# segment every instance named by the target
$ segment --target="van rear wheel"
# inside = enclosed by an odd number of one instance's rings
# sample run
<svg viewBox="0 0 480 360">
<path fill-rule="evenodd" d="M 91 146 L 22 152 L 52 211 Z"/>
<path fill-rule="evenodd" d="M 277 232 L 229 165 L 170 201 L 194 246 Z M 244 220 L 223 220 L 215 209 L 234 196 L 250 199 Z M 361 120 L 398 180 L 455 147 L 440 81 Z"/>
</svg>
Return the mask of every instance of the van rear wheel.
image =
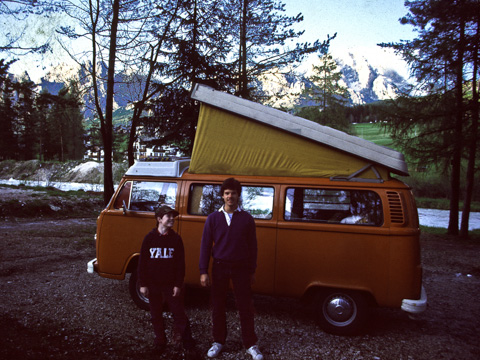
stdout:
<svg viewBox="0 0 480 360">
<path fill-rule="evenodd" d="M 129 281 L 129 291 L 132 299 L 137 306 L 141 309 L 149 311 L 149 302 L 148 298 L 143 295 L 140 291 L 140 288 L 138 280 L 138 275 L 136 270 L 135 270 L 131 273 Z"/>
<path fill-rule="evenodd" d="M 368 305 L 366 297 L 362 294 L 358 292 L 343 290 L 326 290 L 318 293 L 316 302 L 317 310 L 317 321 L 322 329 L 328 333 L 339 335 L 352 335 L 358 333 L 364 326 L 368 317 Z"/>
</svg>

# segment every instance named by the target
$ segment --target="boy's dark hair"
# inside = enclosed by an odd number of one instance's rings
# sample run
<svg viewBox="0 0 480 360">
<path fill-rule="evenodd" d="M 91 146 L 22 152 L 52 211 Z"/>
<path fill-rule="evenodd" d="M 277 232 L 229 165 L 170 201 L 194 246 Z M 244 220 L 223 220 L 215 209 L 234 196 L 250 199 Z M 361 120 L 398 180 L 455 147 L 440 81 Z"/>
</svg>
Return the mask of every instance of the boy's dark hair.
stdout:
<svg viewBox="0 0 480 360">
<path fill-rule="evenodd" d="M 237 191 L 237 192 L 240 197 L 241 195 L 242 188 L 240 182 L 232 177 L 233 178 L 228 178 L 225 180 L 224 181 L 221 187 L 221 195 L 223 196 L 225 190 L 233 190 Z"/>
</svg>

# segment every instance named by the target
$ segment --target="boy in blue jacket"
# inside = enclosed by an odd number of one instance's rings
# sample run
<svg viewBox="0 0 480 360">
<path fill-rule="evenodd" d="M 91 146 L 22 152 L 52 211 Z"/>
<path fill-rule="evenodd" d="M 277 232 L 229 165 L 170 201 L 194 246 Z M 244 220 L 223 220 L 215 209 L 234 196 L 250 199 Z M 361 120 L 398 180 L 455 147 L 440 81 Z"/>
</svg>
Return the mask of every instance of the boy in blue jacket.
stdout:
<svg viewBox="0 0 480 360">
<path fill-rule="evenodd" d="M 253 282 L 257 263 L 257 243 L 255 222 L 250 214 L 239 207 L 239 200 L 242 188 L 240 182 L 233 178 L 227 178 L 221 186 L 221 194 L 224 204 L 221 208 L 208 216 L 204 228 L 201 245 L 199 266 L 201 285 L 205 287 L 211 285 L 213 336 L 213 343 L 207 354 L 211 358 L 217 357 L 222 350 L 225 343 L 227 334 L 226 313 L 226 299 L 230 281 L 232 282 L 234 294 L 240 318 L 243 343 L 248 354 L 252 356 L 252 360 L 263 360 L 263 356 L 257 346 L 257 338 L 254 328 L 254 312 L 251 287 Z M 208 273 L 210 257 L 212 257 L 212 277 L 211 282 Z"/>
<path fill-rule="evenodd" d="M 174 332 L 176 337 L 181 339 L 188 356 L 195 357 L 194 345 L 189 322 L 185 312 L 183 297 L 183 286 L 185 274 L 185 258 L 183 242 L 181 238 L 172 228 L 178 212 L 164 204 L 156 209 L 155 214 L 157 225 L 145 237 L 142 244 L 138 267 L 139 284 L 141 293 L 149 298 L 150 309 L 155 336 L 155 348 L 158 353 L 164 353 L 167 342 L 164 328 L 163 313 L 163 302 L 167 303 L 174 320 Z"/>
</svg>

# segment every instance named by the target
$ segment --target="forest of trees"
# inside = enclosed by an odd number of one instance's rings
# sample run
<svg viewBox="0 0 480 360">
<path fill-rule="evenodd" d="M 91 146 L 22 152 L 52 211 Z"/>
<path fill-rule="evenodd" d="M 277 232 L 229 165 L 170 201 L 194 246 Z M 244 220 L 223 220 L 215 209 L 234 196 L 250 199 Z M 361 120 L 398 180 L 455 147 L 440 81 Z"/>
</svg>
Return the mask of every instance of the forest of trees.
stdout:
<svg viewBox="0 0 480 360">
<path fill-rule="evenodd" d="M 417 79 L 422 96 L 403 96 L 391 103 L 391 108 L 395 109 L 388 114 L 387 122 L 397 145 L 420 162 L 437 165 L 450 179 L 450 216 L 448 232 L 455 235 L 459 233 L 458 211 L 460 198 L 460 183 L 465 180 L 466 187 L 460 232 L 461 236 L 466 237 L 468 233 L 468 220 L 475 178 L 475 173 L 478 169 L 478 135 L 479 107 L 478 88 L 480 32 L 480 2 L 476 0 L 424 0 L 422 1 L 405 1 L 410 12 L 400 21 L 406 25 L 413 26 L 419 35 L 413 40 L 381 45 L 395 49 L 409 64 L 413 75 Z"/>
<path fill-rule="evenodd" d="M 129 122 L 127 151 L 129 164 L 133 164 L 133 147 L 138 127 L 161 129 L 162 136 L 155 140 L 156 145 L 177 142 L 188 152 L 194 138 L 198 107 L 188 96 L 193 83 L 201 83 L 255 101 L 266 101 L 259 76 L 271 73 L 291 72 L 309 54 L 316 53 L 320 58 L 300 97 L 309 105 L 287 110 L 316 122 L 348 131 L 352 122 L 379 121 L 388 126 L 397 147 L 411 159 L 437 167 L 450 181 L 450 215 L 449 234 L 459 233 L 458 213 L 460 198 L 464 200 L 460 234 L 466 236 L 475 175 L 478 170 L 479 71 L 478 67 L 480 36 L 480 2 L 476 0 L 430 0 L 404 1 L 408 12 L 400 21 L 416 31 L 416 39 L 379 45 L 393 49 L 406 60 L 417 83 L 410 93 L 388 102 L 348 107 L 348 94 L 341 84 L 337 65 L 328 52 L 329 44 L 336 35 L 323 34 L 324 40 L 312 44 L 295 42 L 302 33 L 294 30 L 294 25 L 301 24 L 302 16 L 284 16 L 285 5 L 276 0 L 55 0 L 4 0 L 0 5 L 0 15 L 23 20 L 35 14 L 63 13 L 70 20 L 59 25 L 55 32 L 64 39 L 85 39 L 89 45 L 80 49 L 70 48 L 65 41 L 65 49 L 80 65 L 92 88 L 97 137 L 105 152 L 105 202 L 113 194 L 112 161 L 115 155 L 113 117 L 115 87 L 120 80 L 131 89 L 129 101 L 134 110 Z M 2 137 L 1 154 L 3 158 L 35 158 L 64 160 L 78 157 L 82 145 L 71 137 L 78 136 L 81 126 L 81 107 L 78 86 L 69 83 L 57 96 L 45 93 L 35 94 L 33 83 L 12 83 L 8 73 L 8 63 L 2 60 L 0 71 L 0 113 Z M 0 51 L 21 56 L 34 52 L 49 52 L 50 42 L 25 44 L 22 27 L 16 36 L 10 35 L 0 46 Z M 466 194 L 459 194 L 462 180 L 466 183 Z M 100 66 L 106 63 L 106 73 Z"/>
<path fill-rule="evenodd" d="M 85 133 L 83 123 L 83 117 L 78 90 L 74 83 L 61 89 L 57 95 L 53 95 L 46 92 L 37 92 L 35 83 L 28 81 L 13 81 L 8 72 L 9 64 L 0 59 L 0 136 L 2 140 L 0 146 L 0 159 L 28 160 L 32 159 L 64 161 L 82 159 L 85 152 Z"/>
</svg>

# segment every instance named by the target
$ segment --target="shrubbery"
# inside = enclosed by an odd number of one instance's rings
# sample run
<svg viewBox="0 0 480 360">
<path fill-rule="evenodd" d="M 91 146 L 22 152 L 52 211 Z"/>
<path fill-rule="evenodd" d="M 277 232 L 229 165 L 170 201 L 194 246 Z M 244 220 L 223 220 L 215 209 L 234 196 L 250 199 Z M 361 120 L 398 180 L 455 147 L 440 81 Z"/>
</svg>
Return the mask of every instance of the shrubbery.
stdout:
<svg viewBox="0 0 480 360">
<path fill-rule="evenodd" d="M 451 188 L 450 188 L 449 177 L 438 173 L 428 172 L 412 172 L 409 177 L 397 177 L 401 180 L 412 187 L 414 195 L 416 199 L 418 207 L 442 209 L 448 210 L 450 206 L 449 201 Z M 480 187 L 477 186 L 474 190 L 472 201 L 472 211 L 480 211 Z M 463 199 L 465 192 L 464 183 L 462 183 L 460 195 L 461 197 L 461 210 L 463 206 Z M 480 184 L 480 178 L 477 176 L 476 184 Z"/>
</svg>

